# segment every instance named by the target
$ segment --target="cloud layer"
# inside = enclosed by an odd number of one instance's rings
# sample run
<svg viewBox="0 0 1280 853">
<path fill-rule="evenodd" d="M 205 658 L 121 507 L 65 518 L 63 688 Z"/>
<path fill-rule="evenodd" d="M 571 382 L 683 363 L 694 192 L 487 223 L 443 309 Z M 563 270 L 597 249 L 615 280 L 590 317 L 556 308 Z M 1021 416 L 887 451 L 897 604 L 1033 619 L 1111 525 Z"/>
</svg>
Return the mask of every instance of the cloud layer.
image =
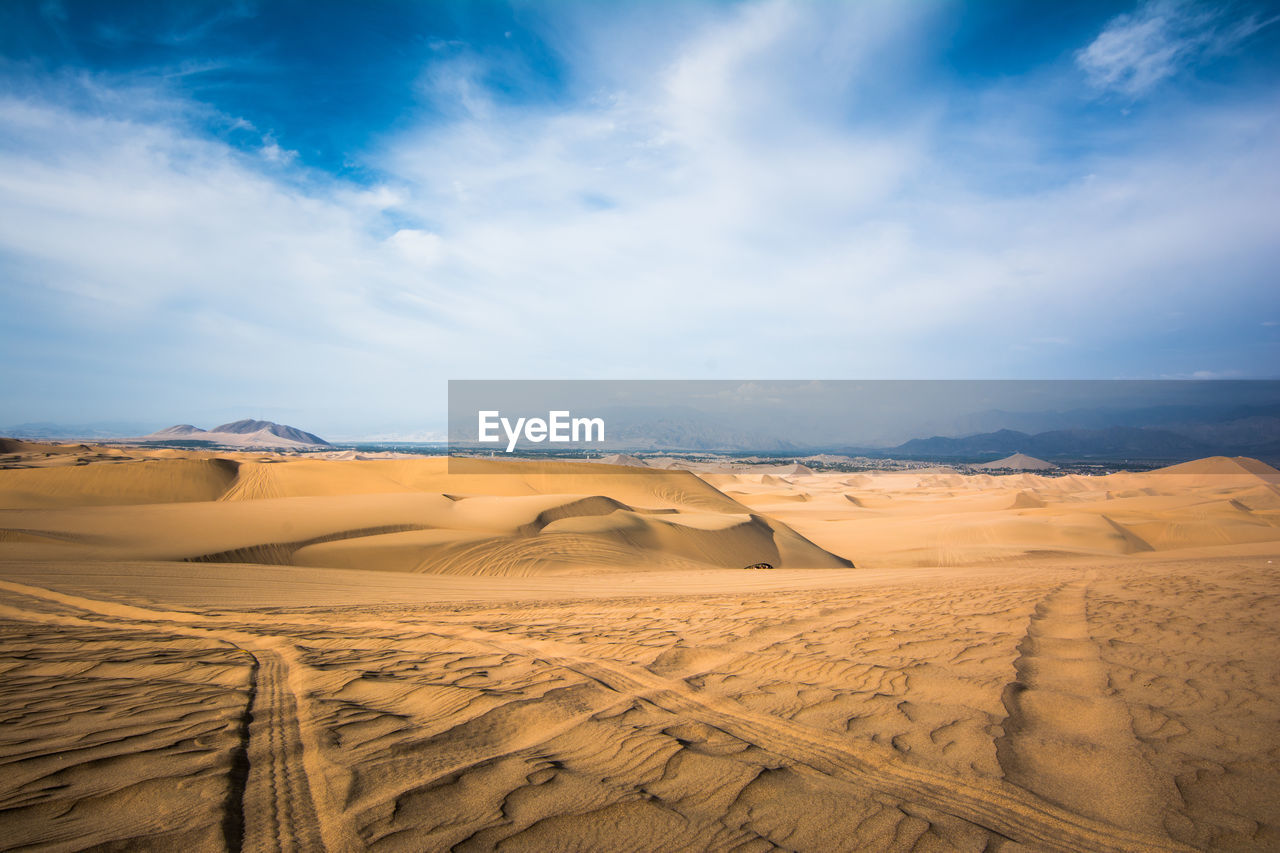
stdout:
<svg viewBox="0 0 1280 853">
<path fill-rule="evenodd" d="M 1120 15 L 1109 23 L 1093 42 L 1078 53 L 1077 61 L 1092 85 L 1101 90 L 1112 90 L 1134 97 L 1146 94 L 1159 84 L 1204 61 L 1231 53 L 1259 31 L 1280 21 L 1280 16 L 1267 17 L 1258 12 L 1236 16 L 1230 15 L 1226 5 L 1199 5 L 1186 0 L 1150 0 L 1131 14 Z"/>
<path fill-rule="evenodd" d="M 308 167 L 271 128 L 250 127 L 151 78 L 100 72 L 23 74 L 0 100 L 0 260 L 4 273 L 5 421 L 133 416 L 162 421 L 270 415 L 336 434 L 440 425 L 445 378 L 698 377 L 1149 377 L 1214 371 L 1227 375 L 1274 375 L 1277 351 L 1275 287 L 1280 110 L 1270 91 L 1241 88 L 1211 99 L 1175 85 L 1179 71 L 1240 48 L 1266 21 L 1217 15 L 1162 1 L 1100 24 L 1094 40 L 1048 57 L 1034 75 L 974 82 L 946 74 L 926 49 L 936 25 L 919 5 L 761 3 L 672 10 L 675 20 L 580 7 L 538 26 L 566 69 L 553 97 L 521 99 L 492 84 L 501 55 L 463 45 L 424 51 L 416 109 L 352 154 L 361 179 Z M 1122 107 L 1093 98 L 1101 89 L 1125 95 Z"/>
</svg>

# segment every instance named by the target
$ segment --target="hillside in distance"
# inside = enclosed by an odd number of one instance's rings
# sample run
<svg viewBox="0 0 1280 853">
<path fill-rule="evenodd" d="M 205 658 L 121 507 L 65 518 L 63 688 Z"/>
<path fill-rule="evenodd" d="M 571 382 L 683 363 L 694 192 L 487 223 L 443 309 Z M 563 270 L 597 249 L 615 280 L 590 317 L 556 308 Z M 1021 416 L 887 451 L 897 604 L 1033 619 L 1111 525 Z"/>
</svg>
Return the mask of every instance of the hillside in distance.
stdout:
<svg viewBox="0 0 1280 853">
<path fill-rule="evenodd" d="M 301 449 L 333 446 L 327 441 L 316 435 L 291 426 L 262 420 L 243 419 L 217 426 L 210 430 L 205 430 L 190 424 L 179 424 L 143 437 L 139 440 L 149 443 L 172 442 L 200 442 L 218 446 L 246 448 Z"/>
<path fill-rule="evenodd" d="M 980 460 L 1020 453 L 1043 459 L 1141 459 L 1167 461 L 1182 461 L 1216 455 L 1244 455 L 1244 451 L 1229 441 L 1225 443 L 1217 436 L 1208 436 L 1206 440 L 1165 429 L 1113 426 L 1099 429 L 1063 429 L 1034 434 L 1008 429 L 962 437 L 935 437 L 911 440 L 880 454 L 908 458 L 943 458 Z M 1247 455 L 1273 461 L 1280 455 L 1280 435 L 1273 434 L 1268 442 L 1251 441 Z"/>
<path fill-rule="evenodd" d="M 1056 469 L 1058 466 L 1022 453 L 1015 453 L 1010 456 L 974 466 L 975 468 L 993 470 L 1007 470 L 1040 471 Z"/>
</svg>

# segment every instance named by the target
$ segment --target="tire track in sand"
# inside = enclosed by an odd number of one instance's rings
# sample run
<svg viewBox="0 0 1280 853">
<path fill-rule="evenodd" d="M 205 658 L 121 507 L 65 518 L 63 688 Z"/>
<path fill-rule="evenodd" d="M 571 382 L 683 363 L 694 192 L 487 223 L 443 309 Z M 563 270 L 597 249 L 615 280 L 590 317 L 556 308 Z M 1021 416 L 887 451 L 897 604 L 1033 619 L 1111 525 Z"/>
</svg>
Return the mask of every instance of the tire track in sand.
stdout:
<svg viewBox="0 0 1280 853">
<path fill-rule="evenodd" d="M 1127 706 L 1111 693 L 1106 668 L 1088 630 L 1085 603 L 1093 572 L 1084 579 L 1063 585 L 1042 599 L 1030 621 L 1015 663 L 1017 678 L 1006 686 L 1003 699 L 1008 714 L 1004 723 L 1004 735 L 997 740 L 997 757 L 1007 779 L 1052 803 L 1130 830 L 1168 839 L 1162 820 L 1166 809 L 1179 798 L 1172 781 L 1157 774 L 1142 757 Z"/>
<path fill-rule="evenodd" d="M 1170 840 L 1166 834 L 1128 828 L 1055 803 L 1026 788 L 999 779 L 965 778 L 904 762 L 887 749 L 748 709 L 729 698 L 694 690 L 683 680 L 664 677 L 640 666 L 585 657 L 578 650 L 553 641 L 516 639 L 509 634 L 462 625 L 431 623 L 414 627 L 425 633 L 525 657 L 577 673 L 617 694 L 617 703 L 642 698 L 672 712 L 682 714 L 826 774 L 908 801 L 931 806 L 1038 850 L 1159 851 L 1191 849 Z M 0 580 L 0 587 L 116 617 L 150 622 L 153 629 L 177 633 L 166 620 L 207 623 L 213 619 L 189 613 L 158 611 L 73 596 Z M 329 850 L 359 849 L 353 829 L 327 821 L 320 827 Z M 188 629 L 203 635 L 260 648 L 274 639 L 233 630 Z M 303 760 L 313 761 L 319 747 L 311 738 Z M 343 622 L 347 629 L 367 627 L 363 622 Z M 310 772 L 310 781 L 323 783 L 323 773 Z M 320 802 L 338 803 L 331 795 L 317 797 Z M 367 628 L 385 630 L 385 624 L 369 623 Z M 269 628 L 269 617 L 263 617 L 264 628 Z M 247 623 L 255 616 L 244 614 Z"/>
<path fill-rule="evenodd" d="M 330 792 L 320 763 L 314 723 L 305 713 L 295 651 L 282 640 L 239 631 L 197 627 L 188 623 L 209 621 L 194 613 L 156 610 L 66 594 L 14 582 L 0 581 L 0 589 L 61 604 L 89 614 L 127 620 L 123 622 L 102 621 L 64 614 L 30 611 L 0 604 L 0 615 L 28 621 L 79 625 L 125 631 L 141 630 L 229 642 L 255 659 L 246 752 L 249 766 L 240 800 L 241 815 L 231 822 L 242 828 L 239 847 L 246 851 L 277 853 L 301 853 L 318 850 L 352 850 L 361 847 L 352 830 L 340 821 L 341 811 Z"/>
<path fill-rule="evenodd" d="M 1192 849 L 1171 840 L 1161 827 L 1158 832 L 1116 824 L 1041 798 L 1037 793 L 999 779 L 966 778 L 904 762 L 889 750 L 770 715 L 751 711 L 730 698 L 692 690 L 683 680 L 666 678 L 643 667 L 578 656 L 554 641 L 516 640 L 510 636 L 459 625 L 437 635 L 474 643 L 496 652 L 514 653 L 577 673 L 617 693 L 621 702 L 640 697 L 670 712 L 684 715 L 830 776 L 911 802 L 927 805 L 1037 850 L 1149 853 Z"/>
<path fill-rule="evenodd" d="M 286 853 L 324 849 L 319 823 L 305 766 L 305 748 L 300 729 L 296 698 L 289 688 L 287 668 L 280 654 L 252 651 L 258 661 L 255 698 L 251 710 L 248 750 L 249 770 L 243 802 L 245 842 L 244 849 L 278 851 Z"/>
</svg>

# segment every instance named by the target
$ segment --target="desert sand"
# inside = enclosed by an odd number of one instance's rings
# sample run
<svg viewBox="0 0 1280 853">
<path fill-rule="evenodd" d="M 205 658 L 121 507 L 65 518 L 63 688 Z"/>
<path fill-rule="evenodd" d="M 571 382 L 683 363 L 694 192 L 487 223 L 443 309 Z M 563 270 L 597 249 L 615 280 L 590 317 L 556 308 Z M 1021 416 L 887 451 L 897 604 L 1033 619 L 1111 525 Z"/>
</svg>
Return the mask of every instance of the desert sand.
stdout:
<svg viewBox="0 0 1280 853">
<path fill-rule="evenodd" d="M 1280 850 L 1280 472 L 1253 460 L 1214 458 L 1154 472 L 1093 477 L 927 471 L 845 474 L 794 466 L 749 472 L 521 461 L 483 462 L 451 475 L 444 459 L 329 459 L 3 442 L 0 446 L 0 847 L 13 850 L 704 850 Z"/>
</svg>

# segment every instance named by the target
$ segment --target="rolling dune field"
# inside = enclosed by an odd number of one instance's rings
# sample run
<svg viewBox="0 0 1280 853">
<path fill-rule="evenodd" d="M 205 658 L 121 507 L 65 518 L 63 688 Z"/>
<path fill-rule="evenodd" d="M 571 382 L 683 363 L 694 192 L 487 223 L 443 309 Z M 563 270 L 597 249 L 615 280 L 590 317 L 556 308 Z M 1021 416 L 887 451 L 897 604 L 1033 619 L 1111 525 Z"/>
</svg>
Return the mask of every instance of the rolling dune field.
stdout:
<svg viewBox="0 0 1280 853">
<path fill-rule="evenodd" d="M 37 850 L 938 851 L 1280 849 L 1280 471 L 1252 460 L 1214 458 L 1156 472 L 1099 477 L 916 472 L 840 474 L 790 469 L 623 471 L 611 465 L 503 460 L 451 475 L 443 459 L 340 459 L 9 443 L 0 452 L 0 848 Z"/>
</svg>

